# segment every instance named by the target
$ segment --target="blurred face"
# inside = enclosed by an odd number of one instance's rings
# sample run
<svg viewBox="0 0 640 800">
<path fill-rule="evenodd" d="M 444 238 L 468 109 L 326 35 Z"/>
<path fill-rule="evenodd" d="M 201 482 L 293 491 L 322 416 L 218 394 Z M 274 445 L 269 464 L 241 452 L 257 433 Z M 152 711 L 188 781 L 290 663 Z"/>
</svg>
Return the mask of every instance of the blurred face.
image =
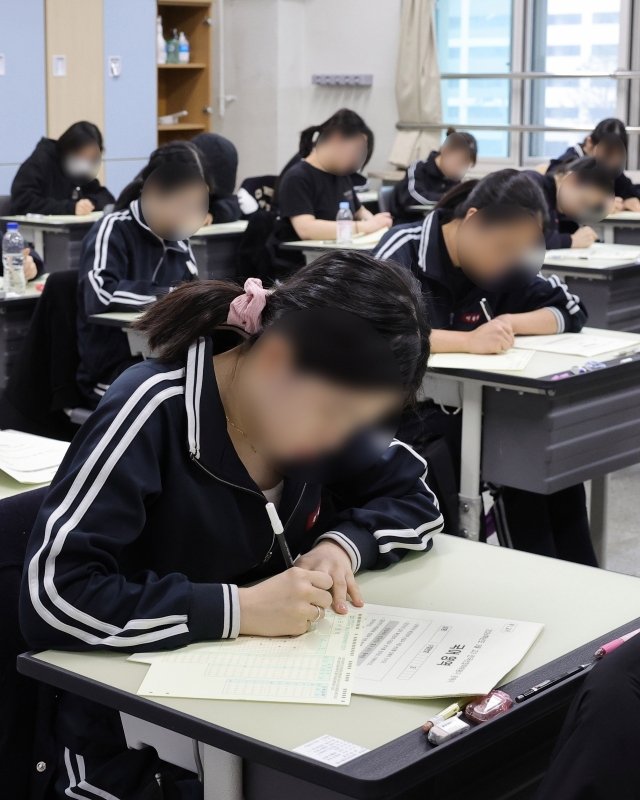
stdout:
<svg viewBox="0 0 640 800">
<path fill-rule="evenodd" d="M 294 364 L 292 347 L 284 337 L 274 335 L 260 339 L 249 352 L 242 370 L 247 381 L 244 392 L 254 426 L 254 441 L 259 450 L 273 460 L 288 461 L 312 460 L 336 451 L 360 430 L 376 424 L 401 404 L 403 396 L 395 390 L 355 388 L 337 384 L 317 375 L 299 371 Z"/>
<path fill-rule="evenodd" d="M 91 182 L 97 175 L 101 165 L 102 155 L 101 151 L 97 143 L 93 142 L 67 154 L 63 161 L 63 169 L 66 175 L 72 180 L 82 183 Z"/>
<path fill-rule="evenodd" d="M 206 186 L 203 181 L 188 184 L 169 189 L 146 183 L 143 189 L 141 200 L 143 217 L 154 233 L 164 239 L 172 241 L 188 238 L 203 226 L 208 209 L 209 196 Z"/>
<path fill-rule="evenodd" d="M 346 135 L 341 132 L 330 130 L 320 136 L 315 148 L 317 159 L 323 169 L 332 174 L 339 175 L 349 175 L 361 169 L 366 159 L 367 153 L 367 136 L 358 132 L 353 135 Z"/>
<path fill-rule="evenodd" d="M 440 162 L 439 167 L 442 172 L 448 179 L 458 181 L 462 180 L 466 174 L 470 166 L 470 158 L 468 149 L 457 147 L 447 147 L 443 146 L 440 153 Z"/>
<path fill-rule="evenodd" d="M 562 178 L 558 187 L 557 200 L 558 210 L 571 219 L 583 223 L 594 223 L 603 219 L 612 210 L 615 199 L 612 186 L 609 190 L 598 184 L 586 182 L 579 172 L 569 173 Z"/>
</svg>

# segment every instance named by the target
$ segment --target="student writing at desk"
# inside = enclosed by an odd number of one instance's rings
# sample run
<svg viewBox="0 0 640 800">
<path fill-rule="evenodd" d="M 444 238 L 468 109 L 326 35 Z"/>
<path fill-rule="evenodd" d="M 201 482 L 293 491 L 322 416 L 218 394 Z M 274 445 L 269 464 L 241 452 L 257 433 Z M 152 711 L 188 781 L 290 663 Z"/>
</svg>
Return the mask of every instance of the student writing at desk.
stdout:
<svg viewBox="0 0 640 800">
<path fill-rule="evenodd" d="M 347 593 L 357 606 L 363 603 L 354 576 L 361 569 L 380 569 L 399 561 L 407 551 L 428 551 L 443 521 L 434 496 L 427 486 L 425 462 L 409 446 L 387 437 L 388 447 L 369 447 L 368 429 L 414 399 L 423 379 L 429 353 L 429 328 L 419 286 L 407 270 L 358 253 L 340 252 L 323 256 L 269 293 L 253 278 L 244 287 L 215 280 L 184 284 L 154 305 L 137 325 L 159 357 L 131 367 L 113 384 L 73 442 L 42 507 L 29 544 L 21 602 L 21 626 L 26 639 L 33 648 L 154 650 L 247 634 L 275 636 L 302 634 L 332 603 L 337 613 L 346 613 Z M 186 775 L 160 762 L 152 750 L 127 750 L 118 713 L 64 693 L 58 710 L 56 796 L 63 800 L 88 783 L 99 796 L 134 800 L 155 774 Z M 304 554 L 287 570 L 266 507 L 268 497 L 278 507 L 291 555 Z M 215 355 L 219 326 L 232 326 L 249 336 L 243 344 Z M 193 780 L 178 797 L 201 797 L 199 784 Z M 339 511 L 320 506 L 323 484 Z M 238 588 L 256 579 L 266 579 L 250 588 Z M 351 348 L 338 347 L 347 335 Z"/>
<path fill-rule="evenodd" d="M 103 149 L 102 134 L 96 126 L 88 122 L 76 122 L 65 131 L 57 141 L 43 137 L 31 155 L 19 168 L 11 187 L 12 214 L 76 215 L 83 216 L 114 202 L 114 198 L 107 188 L 100 185 L 96 177 L 100 167 Z"/>
<path fill-rule="evenodd" d="M 413 271 L 420 279 L 428 306 L 432 328 L 431 345 L 433 352 L 499 353 L 513 346 L 515 334 L 550 334 L 580 331 L 586 320 L 586 312 L 578 297 L 572 295 L 556 276 L 545 278 L 539 274 L 524 285 L 510 286 L 509 266 L 536 244 L 543 248 L 541 230 L 547 219 L 545 199 L 538 187 L 525 175 L 513 169 L 505 169 L 489 175 L 482 180 L 464 182 L 444 196 L 435 209 L 421 224 L 394 227 L 383 237 L 377 250 L 378 258 L 395 260 Z M 596 564 L 587 518 L 584 488 L 580 485 L 546 496 L 504 487 L 503 497 L 512 540 L 516 548 L 589 564 Z M 461 438 L 461 419 L 456 409 L 427 404 L 423 412 L 427 416 L 421 435 L 427 432 L 444 434 L 459 474 Z M 481 302 L 485 297 L 496 318 L 488 321 Z M 494 207 L 499 212 L 510 209 L 514 214 L 505 218 L 503 212 L 493 216 Z M 489 213 L 480 224 L 473 217 Z"/>
<path fill-rule="evenodd" d="M 152 153 L 149 162 L 137 178 L 122 191 L 113 213 L 96 222 L 84 240 L 78 277 L 78 345 L 80 357 L 78 383 L 89 405 L 95 407 L 111 382 L 125 369 L 138 359 L 132 358 L 126 335 L 121 330 L 93 324 L 88 318 L 92 314 L 116 311 L 131 311 L 143 309 L 172 287 L 197 276 L 197 267 L 188 239 L 170 230 L 179 231 L 191 213 L 192 204 L 200 201 L 201 191 L 193 185 L 193 175 L 203 180 L 205 175 L 200 151 L 189 143 L 180 141 L 163 145 Z M 188 169 L 183 185 L 173 190 L 166 187 L 167 203 L 163 212 L 169 217 L 164 225 L 164 236 L 153 231 L 145 219 L 142 211 L 141 196 L 147 180 L 157 170 L 171 165 Z M 206 215 L 207 196 L 200 220 L 201 225 Z"/>
<path fill-rule="evenodd" d="M 278 245 L 284 242 L 299 240 L 335 240 L 337 232 L 336 217 L 340 202 L 348 202 L 354 218 L 354 233 L 371 233 L 392 224 L 389 213 L 373 214 L 360 203 L 354 190 L 351 174 L 366 161 L 368 153 L 368 129 L 362 120 L 355 115 L 360 122 L 334 124 L 324 129 L 318 142 L 309 155 L 286 171 L 278 185 L 277 196 L 279 215 L 267 245 L 275 267 L 287 273 L 304 264 L 304 255 L 299 252 L 280 251 Z"/>
</svg>

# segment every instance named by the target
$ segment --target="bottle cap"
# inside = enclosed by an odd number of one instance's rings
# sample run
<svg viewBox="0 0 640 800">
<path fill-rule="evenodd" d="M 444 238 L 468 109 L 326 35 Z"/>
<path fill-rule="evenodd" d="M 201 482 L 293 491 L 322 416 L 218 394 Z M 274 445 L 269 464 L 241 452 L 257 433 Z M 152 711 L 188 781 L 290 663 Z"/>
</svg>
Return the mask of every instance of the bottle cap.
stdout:
<svg viewBox="0 0 640 800">
<path fill-rule="evenodd" d="M 339 208 L 349 208 L 349 202 L 347 201 L 341 201 L 339 204 Z"/>
<path fill-rule="evenodd" d="M 7 231 L 8 230 L 18 230 L 18 226 L 19 227 L 17 222 L 8 222 L 6 226 Z"/>
</svg>

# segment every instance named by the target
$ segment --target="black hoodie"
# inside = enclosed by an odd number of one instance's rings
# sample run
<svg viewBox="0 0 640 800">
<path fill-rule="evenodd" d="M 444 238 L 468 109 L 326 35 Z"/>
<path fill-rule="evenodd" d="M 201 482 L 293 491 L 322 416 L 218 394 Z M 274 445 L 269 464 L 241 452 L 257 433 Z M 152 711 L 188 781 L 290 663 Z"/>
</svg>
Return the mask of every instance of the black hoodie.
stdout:
<svg viewBox="0 0 640 800">
<path fill-rule="evenodd" d="M 238 156 L 236 148 L 231 141 L 217 134 L 209 133 L 204 133 L 192 138 L 192 143 L 198 147 L 205 159 L 205 167 L 213 185 L 210 195 L 209 211 L 213 218 L 213 223 L 222 223 L 235 221 L 240 219 L 241 213 L 237 198 L 234 192 L 237 178 Z"/>
<path fill-rule="evenodd" d="M 439 200 L 444 194 L 460 182 L 446 177 L 439 168 L 435 160 L 440 151 L 432 151 L 427 159 L 415 161 L 408 168 L 406 176 L 394 186 L 389 203 L 389 210 L 396 224 L 406 221 L 412 221 L 423 217 L 423 213 L 410 210 L 412 205 L 420 205 Z"/>
<path fill-rule="evenodd" d="M 101 210 L 107 205 L 115 202 L 113 195 L 95 179 L 81 188 L 64 174 L 55 140 L 43 137 L 38 143 L 34 151 L 20 167 L 13 181 L 11 189 L 13 214 L 21 214 L 34 213 L 52 215 L 74 215 L 77 200 L 85 198 L 90 200 L 97 210 Z"/>
</svg>

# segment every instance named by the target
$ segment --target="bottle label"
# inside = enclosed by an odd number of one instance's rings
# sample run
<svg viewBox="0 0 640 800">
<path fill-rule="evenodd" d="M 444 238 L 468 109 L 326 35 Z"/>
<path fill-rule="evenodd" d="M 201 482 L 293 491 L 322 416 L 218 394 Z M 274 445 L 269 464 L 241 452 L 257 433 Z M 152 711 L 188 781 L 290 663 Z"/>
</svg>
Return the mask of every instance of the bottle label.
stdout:
<svg viewBox="0 0 640 800">
<path fill-rule="evenodd" d="M 336 242 L 351 242 L 353 237 L 353 220 L 339 220 L 336 223 L 337 229 Z"/>
</svg>

